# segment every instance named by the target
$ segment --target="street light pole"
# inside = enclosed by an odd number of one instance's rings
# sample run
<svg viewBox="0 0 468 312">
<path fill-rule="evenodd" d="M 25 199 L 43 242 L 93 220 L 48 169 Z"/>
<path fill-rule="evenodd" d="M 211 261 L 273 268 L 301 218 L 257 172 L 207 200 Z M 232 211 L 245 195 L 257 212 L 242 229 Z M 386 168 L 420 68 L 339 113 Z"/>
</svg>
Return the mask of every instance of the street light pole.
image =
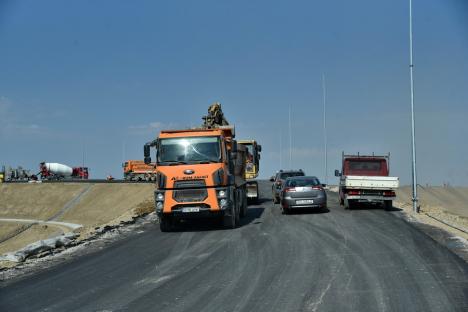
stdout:
<svg viewBox="0 0 468 312">
<path fill-rule="evenodd" d="M 325 74 L 322 74 L 322 81 L 323 101 L 323 125 L 324 145 L 324 151 L 325 179 L 325 184 L 329 185 L 328 184 L 328 173 L 327 152 L 327 142 L 326 121 L 326 91 L 325 78 Z"/>
<path fill-rule="evenodd" d="M 290 171 L 292 168 L 292 134 L 291 117 L 291 104 L 289 104 L 289 163 Z"/>
<path fill-rule="evenodd" d="M 410 51 L 410 82 L 411 104 L 411 120 L 412 142 L 412 191 L 413 213 L 419 213 L 418 201 L 417 190 L 417 182 L 416 159 L 415 136 L 415 128 L 414 105 L 414 92 L 413 69 L 414 68 L 413 61 L 413 37 L 412 14 L 412 0 L 409 0 L 409 29 Z"/>
</svg>

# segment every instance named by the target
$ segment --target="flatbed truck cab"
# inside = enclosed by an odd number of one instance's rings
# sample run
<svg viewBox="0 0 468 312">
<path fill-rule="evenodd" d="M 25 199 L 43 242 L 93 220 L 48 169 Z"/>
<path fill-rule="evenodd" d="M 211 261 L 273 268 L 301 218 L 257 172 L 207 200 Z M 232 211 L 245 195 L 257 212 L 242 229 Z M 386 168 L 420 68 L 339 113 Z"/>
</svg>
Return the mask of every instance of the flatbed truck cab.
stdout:
<svg viewBox="0 0 468 312">
<path fill-rule="evenodd" d="M 238 225 L 240 216 L 245 215 L 247 207 L 245 172 L 245 148 L 234 140 L 234 128 L 229 126 L 219 127 L 220 128 L 208 129 L 203 128 L 195 129 L 162 131 L 156 140 L 145 145 L 145 163 L 151 164 L 150 147 L 156 147 L 156 163 L 157 173 L 155 194 L 155 210 L 160 220 L 161 231 L 170 231 L 177 222 L 182 219 L 203 218 L 218 218 L 226 228 L 234 228 Z"/>
</svg>

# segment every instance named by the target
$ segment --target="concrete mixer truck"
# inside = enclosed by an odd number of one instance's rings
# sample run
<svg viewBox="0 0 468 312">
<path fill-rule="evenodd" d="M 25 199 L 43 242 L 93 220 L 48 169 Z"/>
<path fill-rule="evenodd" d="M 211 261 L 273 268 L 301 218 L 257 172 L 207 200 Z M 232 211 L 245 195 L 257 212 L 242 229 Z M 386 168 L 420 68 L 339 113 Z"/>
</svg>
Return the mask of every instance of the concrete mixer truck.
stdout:
<svg viewBox="0 0 468 312">
<path fill-rule="evenodd" d="M 71 167 L 58 163 L 51 163 L 41 162 L 40 165 L 40 172 L 41 180 L 62 180 L 69 179 L 76 180 L 89 179 L 88 167 Z"/>
</svg>

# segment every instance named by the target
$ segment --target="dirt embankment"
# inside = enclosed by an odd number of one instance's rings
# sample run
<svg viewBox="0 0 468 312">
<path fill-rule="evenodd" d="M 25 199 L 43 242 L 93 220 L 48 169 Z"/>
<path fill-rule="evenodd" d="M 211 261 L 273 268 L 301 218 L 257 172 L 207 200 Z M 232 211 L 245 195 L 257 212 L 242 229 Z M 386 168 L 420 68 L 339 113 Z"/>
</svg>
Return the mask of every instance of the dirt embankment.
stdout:
<svg viewBox="0 0 468 312">
<path fill-rule="evenodd" d="M 56 183 L 53 184 L 0 184 L 0 219 L 4 220 L 0 222 L 0 254 L 14 251 L 36 241 L 58 235 L 67 231 L 74 231 L 80 233 L 81 238 L 85 238 L 95 231 L 95 228 L 131 220 L 134 216 L 153 211 L 153 192 L 154 186 L 150 184 L 112 184 Z M 37 223 L 40 221 L 54 221 L 49 223 Z M 78 225 L 82 225 L 81 229 L 74 229 Z"/>
<path fill-rule="evenodd" d="M 418 187 L 418 194 L 420 209 L 419 218 L 425 218 L 424 222 L 444 228 L 455 234 L 468 239 L 468 187 L 428 187 Z M 399 189 L 397 193 L 397 199 L 394 205 L 409 211 L 412 209 L 412 190 L 410 186 L 404 186 Z M 457 228 L 461 230 L 457 232 Z"/>
</svg>

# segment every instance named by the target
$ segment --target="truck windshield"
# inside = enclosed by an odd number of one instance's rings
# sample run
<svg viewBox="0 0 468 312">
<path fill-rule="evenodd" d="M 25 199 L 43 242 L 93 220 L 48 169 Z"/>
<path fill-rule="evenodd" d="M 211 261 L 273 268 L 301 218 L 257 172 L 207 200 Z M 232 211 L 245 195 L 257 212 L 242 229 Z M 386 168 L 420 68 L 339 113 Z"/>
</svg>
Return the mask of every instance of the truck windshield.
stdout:
<svg viewBox="0 0 468 312">
<path fill-rule="evenodd" d="M 212 162 L 221 162 L 221 154 L 220 141 L 219 137 L 185 137 L 183 138 L 179 138 L 161 139 L 160 142 L 158 152 L 158 163 L 189 163 Z"/>
</svg>

